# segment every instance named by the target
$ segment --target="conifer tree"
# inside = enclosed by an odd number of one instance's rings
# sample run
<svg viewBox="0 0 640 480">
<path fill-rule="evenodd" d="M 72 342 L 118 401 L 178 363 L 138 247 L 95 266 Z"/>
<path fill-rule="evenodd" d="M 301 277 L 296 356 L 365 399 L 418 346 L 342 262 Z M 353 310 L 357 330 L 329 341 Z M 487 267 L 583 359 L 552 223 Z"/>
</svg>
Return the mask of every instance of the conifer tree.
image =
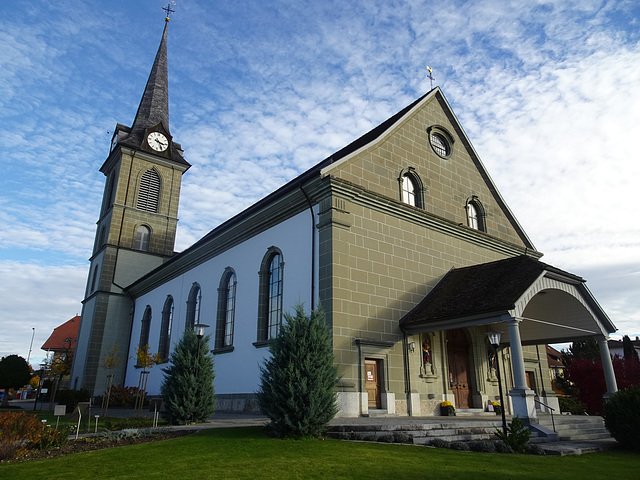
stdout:
<svg viewBox="0 0 640 480">
<path fill-rule="evenodd" d="M 270 420 L 268 431 L 278 437 L 292 437 L 317 436 L 322 434 L 327 424 L 337 413 L 335 388 L 338 382 L 337 369 L 334 364 L 331 336 L 327 327 L 324 313 L 321 308 L 312 311 L 310 316 L 305 314 L 303 306 L 300 304 L 295 307 L 295 316 L 286 314 L 280 333 L 270 346 L 271 358 L 265 361 L 261 369 L 261 389 L 257 394 L 260 407 L 263 412 Z"/>
<path fill-rule="evenodd" d="M 190 422 L 202 422 L 211 416 L 215 410 L 215 402 L 213 382 L 214 378 L 213 358 L 208 353 L 210 336 L 205 336 L 200 341 L 191 329 L 187 329 L 183 337 L 170 356 L 171 365 L 163 370 L 165 376 L 161 389 L 163 402 L 165 406 L 164 416 L 170 424 L 184 424 Z"/>
</svg>

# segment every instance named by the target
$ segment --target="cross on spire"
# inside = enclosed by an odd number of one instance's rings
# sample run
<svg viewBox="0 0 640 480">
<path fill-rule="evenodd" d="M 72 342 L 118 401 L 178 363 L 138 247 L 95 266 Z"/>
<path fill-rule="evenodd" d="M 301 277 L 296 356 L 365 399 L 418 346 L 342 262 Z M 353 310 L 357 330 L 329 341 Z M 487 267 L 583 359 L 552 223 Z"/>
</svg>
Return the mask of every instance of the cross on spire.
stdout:
<svg viewBox="0 0 640 480">
<path fill-rule="evenodd" d="M 432 74 L 432 68 L 428 66 L 427 65 L 428 74 L 427 78 L 431 79 L 430 80 L 430 88 L 433 89 L 433 83 L 435 79 Z"/>
<path fill-rule="evenodd" d="M 171 4 L 175 5 L 175 1 L 171 2 L 169 2 L 166 7 L 161 7 L 161 9 L 165 11 L 166 15 L 165 20 L 167 23 L 169 20 L 169 15 L 175 13 L 175 12 L 176 11 L 171 8 Z"/>
</svg>

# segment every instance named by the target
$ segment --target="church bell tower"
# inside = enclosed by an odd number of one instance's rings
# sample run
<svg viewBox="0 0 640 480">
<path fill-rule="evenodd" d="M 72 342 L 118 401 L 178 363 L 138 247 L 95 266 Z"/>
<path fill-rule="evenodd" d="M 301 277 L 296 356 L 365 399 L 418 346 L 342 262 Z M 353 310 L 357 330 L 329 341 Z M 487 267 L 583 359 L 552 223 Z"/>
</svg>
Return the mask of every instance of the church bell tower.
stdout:
<svg viewBox="0 0 640 480">
<path fill-rule="evenodd" d="M 117 125 L 112 140 L 109 155 L 100 170 L 106 177 L 105 187 L 86 288 L 70 384 L 70 388 L 85 388 L 93 395 L 100 395 L 108 387 L 108 375 L 113 375 L 113 385 L 123 384 L 133 313 L 133 301 L 127 292 L 126 287 L 173 256 L 182 174 L 191 166 L 184 159 L 180 144 L 174 141 L 169 128 L 167 56 L 167 17 L 159 48 L 132 126 Z M 105 360 L 116 346 L 120 360 L 119 366 L 111 369 L 105 368 Z"/>
</svg>

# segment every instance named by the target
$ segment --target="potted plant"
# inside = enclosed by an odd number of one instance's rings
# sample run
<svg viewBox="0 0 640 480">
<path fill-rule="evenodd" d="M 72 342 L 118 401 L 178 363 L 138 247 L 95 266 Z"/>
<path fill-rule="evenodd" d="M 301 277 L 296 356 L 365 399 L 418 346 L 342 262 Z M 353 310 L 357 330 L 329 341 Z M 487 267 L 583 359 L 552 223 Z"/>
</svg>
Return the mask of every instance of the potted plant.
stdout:
<svg viewBox="0 0 640 480">
<path fill-rule="evenodd" d="M 455 411 L 455 407 L 453 405 L 450 401 L 442 401 L 440 405 L 441 415 L 444 416 L 454 416 L 456 415 Z"/>
<path fill-rule="evenodd" d="M 502 411 L 502 407 L 499 402 L 493 401 L 491 403 L 496 414 L 499 415 L 500 415 Z"/>
</svg>

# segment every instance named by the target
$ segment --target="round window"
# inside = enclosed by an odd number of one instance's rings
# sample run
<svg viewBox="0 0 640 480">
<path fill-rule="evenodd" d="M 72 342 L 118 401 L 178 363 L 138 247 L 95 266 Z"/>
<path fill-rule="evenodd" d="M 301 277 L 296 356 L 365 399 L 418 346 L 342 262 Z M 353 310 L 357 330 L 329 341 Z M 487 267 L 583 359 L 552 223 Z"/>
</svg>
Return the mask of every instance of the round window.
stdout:
<svg viewBox="0 0 640 480">
<path fill-rule="evenodd" d="M 444 157 L 449 156 L 450 152 L 450 147 L 449 143 L 445 137 L 439 133 L 433 132 L 430 136 L 430 142 L 433 149 L 439 156 Z"/>
</svg>

